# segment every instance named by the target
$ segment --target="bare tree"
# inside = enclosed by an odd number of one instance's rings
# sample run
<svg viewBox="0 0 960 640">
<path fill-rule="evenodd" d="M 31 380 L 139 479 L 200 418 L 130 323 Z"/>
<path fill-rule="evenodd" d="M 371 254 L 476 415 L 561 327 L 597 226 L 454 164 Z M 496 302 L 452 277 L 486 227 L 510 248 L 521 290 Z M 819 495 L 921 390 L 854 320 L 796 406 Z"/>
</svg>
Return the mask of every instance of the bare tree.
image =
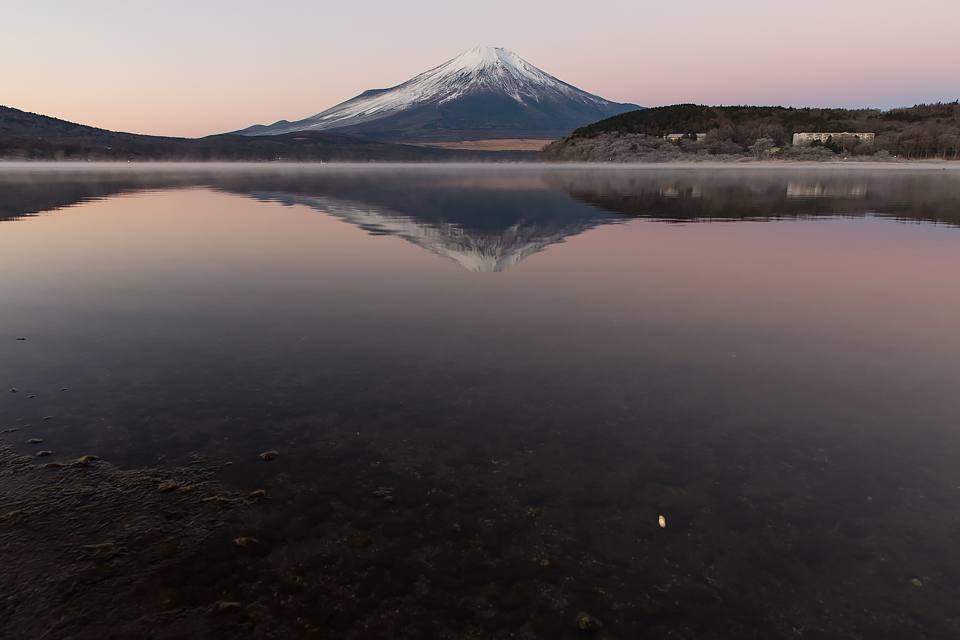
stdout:
<svg viewBox="0 0 960 640">
<path fill-rule="evenodd" d="M 749 150 L 758 158 L 762 156 L 771 149 L 774 147 L 774 139 L 767 137 L 760 137 L 753 144 L 749 146 Z"/>
</svg>

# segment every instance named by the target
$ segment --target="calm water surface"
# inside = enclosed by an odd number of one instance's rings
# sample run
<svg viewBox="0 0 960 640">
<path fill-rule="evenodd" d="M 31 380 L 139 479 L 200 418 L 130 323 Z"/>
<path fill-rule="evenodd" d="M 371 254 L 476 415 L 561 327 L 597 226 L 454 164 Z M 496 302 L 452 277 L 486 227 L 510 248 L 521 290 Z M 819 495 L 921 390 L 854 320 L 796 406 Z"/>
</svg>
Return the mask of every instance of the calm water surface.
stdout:
<svg viewBox="0 0 960 640">
<path fill-rule="evenodd" d="M 0 394 L 0 437 L 10 456 L 52 451 L 22 468 L 94 454 L 99 464 L 163 475 L 200 461 L 232 496 L 262 489 L 270 499 L 231 504 L 221 526 L 180 546 L 177 557 L 137 560 L 148 547 L 87 531 L 83 542 L 124 546 L 117 558 L 95 559 L 65 588 L 29 606 L 13 596 L 9 572 L 0 606 L 0 629 L 11 638 L 95 633 L 98 637 L 549 638 L 957 638 L 960 633 L 960 170 L 944 166 L 700 168 L 452 167 L 49 167 L 8 165 L 0 168 L 0 381 L 17 392 Z M 0 519 L 8 562 L 17 553 L 18 583 L 38 581 L 24 537 L 29 518 Z M 73 562 L 80 529 L 61 529 L 46 536 Z M 162 511 L 186 530 L 192 524 L 176 511 L 202 499 L 178 493 Z M 6 497 L 15 496 L 26 473 L 6 473 Z M 599 632 L 578 629 L 580 611 L 603 622 Z M 75 470 L 44 470 L 66 489 Z M 229 543 L 240 535 L 257 538 L 251 550 Z"/>
</svg>

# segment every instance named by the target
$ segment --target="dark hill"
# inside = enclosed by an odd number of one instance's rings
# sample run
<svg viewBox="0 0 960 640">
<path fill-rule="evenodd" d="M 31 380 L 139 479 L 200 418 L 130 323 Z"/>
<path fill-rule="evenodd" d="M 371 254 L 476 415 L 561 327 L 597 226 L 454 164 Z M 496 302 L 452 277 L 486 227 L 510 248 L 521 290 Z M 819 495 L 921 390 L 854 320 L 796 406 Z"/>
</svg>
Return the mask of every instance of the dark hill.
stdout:
<svg viewBox="0 0 960 640">
<path fill-rule="evenodd" d="M 725 127 L 778 127 L 783 129 L 783 133 L 791 135 L 796 132 L 818 132 L 825 133 L 902 131 L 909 126 L 921 123 L 960 125 L 960 102 L 946 104 L 922 105 L 883 112 L 871 109 L 856 110 L 750 106 L 711 106 L 684 104 L 638 110 L 614 116 L 574 130 L 570 137 L 588 137 L 602 133 L 618 132 L 661 136 L 671 133 L 702 133 Z"/>
<path fill-rule="evenodd" d="M 793 134 L 801 132 L 822 133 L 875 133 L 876 139 L 859 152 L 873 154 L 880 151 L 906 158 L 942 157 L 956 159 L 960 151 L 960 102 L 921 105 L 885 111 L 870 109 L 853 110 L 751 106 L 712 106 L 685 104 L 639 110 L 617 115 L 577 129 L 568 137 L 554 143 L 544 151 L 543 157 L 549 159 L 570 159 L 579 141 L 605 138 L 607 148 L 614 139 L 634 136 L 630 143 L 643 148 L 645 141 L 652 148 L 668 134 L 707 134 L 706 139 L 677 141 L 676 146 L 687 153 L 717 155 L 751 154 L 751 146 L 766 138 L 768 147 L 787 147 L 792 144 Z M 837 147 L 834 152 L 855 153 L 854 149 Z"/>
<path fill-rule="evenodd" d="M 433 149 L 407 145 L 383 143 L 348 135 L 316 131 L 254 137 L 226 134 L 194 139 L 143 135 L 110 131 L 0 106 L 0 159 L 13 160 L 170 161 L 419 161 L 424 162 L 530 160 L 537 158 L 535 152 L 506 152 Z"/>
</svg>

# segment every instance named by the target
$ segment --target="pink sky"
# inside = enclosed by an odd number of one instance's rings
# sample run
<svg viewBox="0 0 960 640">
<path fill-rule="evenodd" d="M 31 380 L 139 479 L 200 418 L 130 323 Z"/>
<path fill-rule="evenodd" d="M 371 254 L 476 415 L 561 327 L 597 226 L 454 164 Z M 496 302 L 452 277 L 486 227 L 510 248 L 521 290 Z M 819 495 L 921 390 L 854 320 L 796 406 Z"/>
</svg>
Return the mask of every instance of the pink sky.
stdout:
<svg viewBox="0 0 960 640">
<path fill-rule="evenodd" d="M 268 4 L 249 1 L 173 0 L 163 3 L 39 0 L 4 7 L 0 39 L 0 104 L 110 129 L 164 135 L 200 136 L 312 115 L 368 89 L 394 86 L 477 45 L 506 47 L 559 79 L 611 100 L 654 106 L 683 102 L 889 108 L 923 102 L 952 101 L 960 98 L 960 55 L 956 53 L 960 3 L 955 0 L 736 0 L 679 0 L 657 3 L 619 0 L 452 3 L 437 0 L 332 2 L 328 1 L 281 0 Z"/>
</svg>

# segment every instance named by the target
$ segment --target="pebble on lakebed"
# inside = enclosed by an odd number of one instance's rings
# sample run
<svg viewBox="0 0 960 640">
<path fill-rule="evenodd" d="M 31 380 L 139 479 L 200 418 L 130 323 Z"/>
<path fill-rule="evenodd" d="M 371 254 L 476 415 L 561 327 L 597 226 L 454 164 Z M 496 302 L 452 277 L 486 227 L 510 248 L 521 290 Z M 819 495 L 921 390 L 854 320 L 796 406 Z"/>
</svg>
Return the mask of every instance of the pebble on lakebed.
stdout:
<svg viewBox="0 0 960 640">
<path fill-rule="evenodd" d="M 52 454 L 52 452 L 47 450 L 42 450 L 44 451 L 39 451 L 36 455 L 39 457 L 48 456 Z"/>
<path fill-rule="evenodd" d="M 270 461 L 275 459 L 279 455 L 277 451 L 268 451 L 259 455 L 259 458 L 263 461 Z"/>
<path fill-rule="evenodd" d="M 247 549 L 251 548 L 257 544 L 258 544 L 258 540 L 254 538 L 248 537 L 240 537 L 233 540 L 232 539 L 232 543 L 242 548 Z"/>
<path fill-rule="evenodd" d="M 602 628 L 602 624 L 600 620 L 581 610 L 576 617 L 576 624 L 579 629 L 590 632 L 599 630 Z"/>
<path fill-rule="evenodd" d="M 250 496 L 252 498 L 265 498 L 267 493 L 263 490 L 256 490 L 252 492 L 251 491 Z"/>
<path fill-rule="evenodd" d="M 87 467 L 91 461 L 100 459 L 94 455 L 85 455 L 75 461 L 73 464 L 74 467 Z"/>
<path fill-rule="evenodd" d="M 43 441 L 42 440 L 37 438 L 33 438 L 28 440 L 28 444 L 35 444 L 40 443 Z"/>
<path fill-rule="evenodd" d="M 393 494 L 395 493 L 395 489 L 391 487 L 380 487 L 379 489 L 373 492 L 373 496 L 381 499 L 387 503 L 393 502 L 394 499 Z"/>
<path fill-rule="evenodd" d="M 242 610 L 242 604 L 239 602 L 216 601 L 210 608 L 208 612 L 218 614 L 237 613 Z"/>
</svg>

